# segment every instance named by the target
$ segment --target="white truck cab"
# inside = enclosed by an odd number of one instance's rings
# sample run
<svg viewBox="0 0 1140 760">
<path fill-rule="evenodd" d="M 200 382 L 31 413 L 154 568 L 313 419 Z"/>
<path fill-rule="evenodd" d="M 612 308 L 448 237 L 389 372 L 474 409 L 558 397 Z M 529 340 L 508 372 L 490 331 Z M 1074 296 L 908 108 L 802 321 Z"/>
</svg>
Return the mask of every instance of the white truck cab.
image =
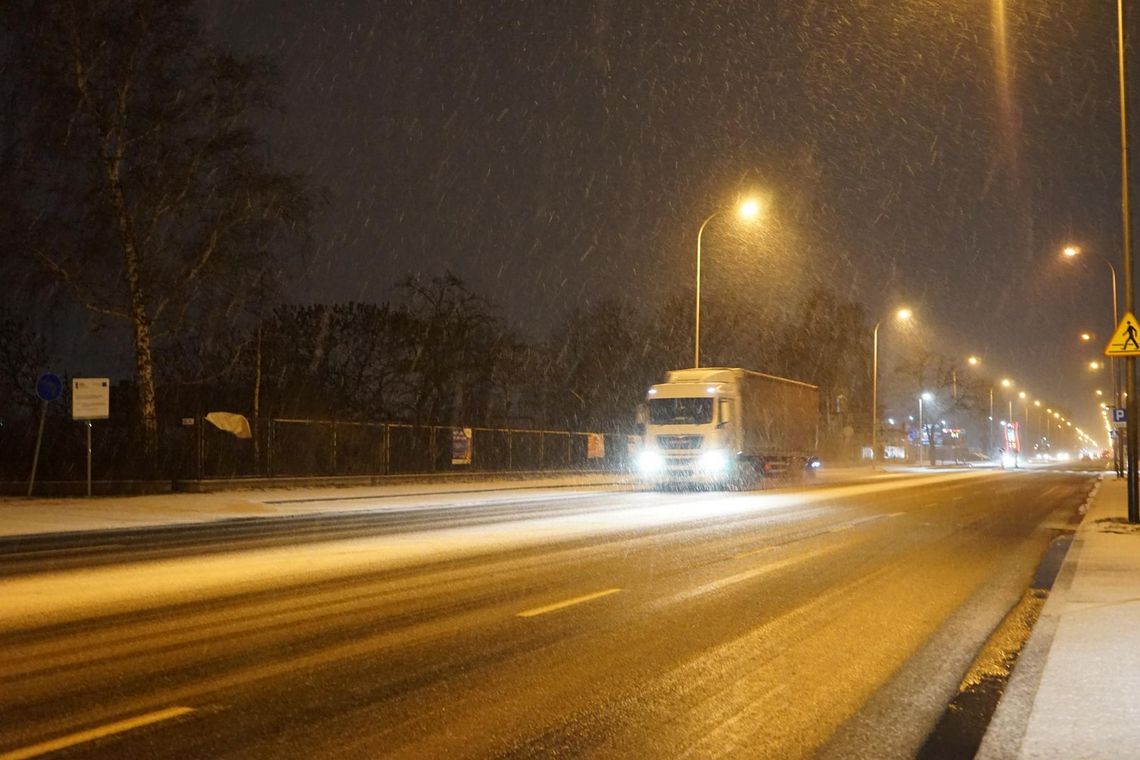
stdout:
<svg viewBox="0 0 1140 760">
<path fill-rule="evenodd" d="M 653 386 L 647 391 L 644 445 L 637 458 L 638 471 L 644 482 L 655 485 L 678 484 L 717 486 L 750 485 L 757 477 L 777 471 L 783 472 L 795 465 L 809 465 L 815 454 L 816 388 L 808 384 L 735 368 L 701 368 L 670 371 L 663 382 Z"/>
</svg>

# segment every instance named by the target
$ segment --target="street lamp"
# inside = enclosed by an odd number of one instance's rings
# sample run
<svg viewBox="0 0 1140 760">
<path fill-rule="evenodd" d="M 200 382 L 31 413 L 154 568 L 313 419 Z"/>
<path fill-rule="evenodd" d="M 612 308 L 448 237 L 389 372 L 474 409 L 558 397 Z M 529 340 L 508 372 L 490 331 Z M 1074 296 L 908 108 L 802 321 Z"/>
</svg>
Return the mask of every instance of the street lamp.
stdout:
<svg viewBox="0 0 1140 760">
<path fill-rule="evenodd" d="M 872 435 L 871 466 L 873 470 L 877 460 L 877 429 L 878 425 L 877 408 L 878 347 L 878 332 L 883 320 L 881 319 L 874 324 L 873 333 L 872 391 L 872 407 L 871 411 L 872 421 L 871 431 Z M 913 315 L 912 310 L 906 307 L 898 308 L 894 315 L 898 321 L 903 322 L 910 320 Z"/>
<path fill-rule="evenodd" d="M 1120 322 L 1117 295 L 1117 272 L 1112 262 L 1102 254 L 1098 254 L 1110 271 L 1112 300 L 1112 330 L 1116 329 Z M 1115 358 L 1111 358 L 1111 369 L 1113 388 L 1113 402 L 1117 407 L 1122 405 L 1121 387 Z M 1113 449 L 1115 468 L 1119 476 L 1123 469 L 1123 451 L 1118 442 L 1114 442 Z M 1124 271 L 1126 278 L 1126 307 L 1131 308 L 1131 271 L 1130 262 L 1126 260 Z M 1125 140 L 1124 119 L 1124 109 L 1123 50 L 1121 50 L 1121 94 L 1122 144 Z M 1063 255 L 1073 260 L 1082 253 L 1081 247 L 1074 245 L 1068 245 L 1063 250 Z M 1130 230 L 1124 230 L 1126 259 L 1130 256 Z M 1123 6 L 1121 2 L 1118 6 L 1118 27 L 1123 19 Z M 1134 497 L 1130 497 L 1129 502 L 1130 517 L 1133 510 Z M 1127 193 L 1124 197 L 1125 218 L 1127 221 Z M 1124 173 L 1124 183 L 1126 188 L 1128 174 Z"/>
<path fill-rule="evenodd" d="M 1028 439 L 1029 433 L 1029 400 L 1028 395 L 1025 391 L 1021 391 L 1018 395 L 1023 402 L 1024 408 L 1025 432 L 1025 438 Z"/>
<path fill-rule="evenodd" d="M 700 368 L 700 314 L 701 272 L 701 258 L 703 233 L 706 227 L 713 219 L 730 209 L 719 209 L 708 216 L 702 223 L 698 232 L 696 254 L 695 316 L 694 345 L 694 368 Z M 759 213 L 760 209 L 759 202 L 754 199 L 747 199 L 739 204 L 736 210 L 740 218 L 744 220 L 754 219 Z"/>
<path fill-rule="evenodd" d="M 987 455 L 992 453 L 993 421 L 993 386 L 991 382 L 989 389 L 989 412 L 987 420 L 986 433 L 986 449 Z M 980 358 L 975 355 L 971 355 L 967 357 L 966 361 L 969 366 L 976 368 L 980 366 L 981 362 Z M 957 397 L 957 391 L 956 374 L 953 376 L 955 400 Z"/>
<path fill-rule="evenodd" d="M 920 454 L 919 458 L 921 462 L 921 456 L 922 438 L 924 430 L 923 415 L 923 401 L 929 402 L 933 400 L 934 396 L 932 392 L 926 391 L 919 395 L 918 399 L 919 411 L 919 427 L 918 446 Z M 931 436 L 929 441 L 933 442 L 933 436 Z"/>
<path fill-rule="evenodd" d="M 1098 254 L 1099 256 L 1107 266 L 1111 275 L 1111 286 L 1113 310 L 1113 322 L 1112 324 L 1114 329 L 1119 323 L 1117 299 L 1117 275 L 1115 267 L 1111 261 L 1105 256 Z M 1082 249 L 1078 246 L 1074 245 L 1068 245 L 1063 248 L 1062 253 L 1064 257 L 1071 259 L 1075 259 L 1083 253 Z M 1082 340 L 1091 340 L 1091 335 L 1087 339 L 1082 334 Z"/>
</svg>

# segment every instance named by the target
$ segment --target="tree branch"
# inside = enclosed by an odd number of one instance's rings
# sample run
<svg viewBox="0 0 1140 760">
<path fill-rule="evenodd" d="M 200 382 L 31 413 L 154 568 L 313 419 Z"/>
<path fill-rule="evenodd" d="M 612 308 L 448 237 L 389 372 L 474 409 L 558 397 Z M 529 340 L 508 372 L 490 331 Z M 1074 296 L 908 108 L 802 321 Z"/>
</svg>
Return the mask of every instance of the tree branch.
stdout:
<svg viewBox="0 0 1140 760">
<path fill-rule="evenodd" d="M 40 251 L 35 251 L 34 255 L 56 279 L 63 283 L 73 293 L 75 298 L 83 308 L 94 313 L 117 318 L 128 319 L 129 315 L 125 312 L 115 310 L 101 306 L 91 301 L 87 292 L 82 289 L 72 276 L 70 272 L 61 265 Z"/>
</svg>

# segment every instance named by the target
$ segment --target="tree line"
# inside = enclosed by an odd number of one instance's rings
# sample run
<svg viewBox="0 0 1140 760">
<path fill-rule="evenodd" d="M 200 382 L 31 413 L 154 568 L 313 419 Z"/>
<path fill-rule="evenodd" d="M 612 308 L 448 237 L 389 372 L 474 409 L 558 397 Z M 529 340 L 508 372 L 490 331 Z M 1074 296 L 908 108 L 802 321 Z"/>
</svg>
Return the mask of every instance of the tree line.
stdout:
<svg viewBox="0 0 1140 760">
<path fill-rule="evenodd" d="M 85 312 L 104 336 L 124 336 L 131 349 L 130 416 L 144 452 L 157 456 L 161 427 L 195 411 L 222 408 L 264 419 L 271 416 L 614 431 L 630 428 L 645 389 L 668 369 L 692 364 L 693 292 L 683 288 L 638 299 L 602 298 L 553 316 L 542 335 L 526 334 L 504 319 L 493 294 L 478 293 L 449 272 L 407 276 L 382 303 L 299 304 L 285 299 L 285 273 L 304 268 L 313 220 L 332 200 L 308 178 L 290 170 L 263 135 L 263 126 L 280 113 L 274 62 L 221 49 L 204 38 L 192 3 L 173 0 L 13 0 L 0 6 L 0 270 L 14 295 L 0 309 L 0 403 L 5 417 L 27 416 L 36 405 L 32 384 L 52 353 L 37 322 L 48 304 L 65 303 Z M 826 419 L 832 428 L 859 427 L 869 405 L 869 322 L 864 307 L 824 285 L 778 304 L 743 284 L 702 305 L 703 365 L 748 367 L 819 384 Z"/>
</svg>

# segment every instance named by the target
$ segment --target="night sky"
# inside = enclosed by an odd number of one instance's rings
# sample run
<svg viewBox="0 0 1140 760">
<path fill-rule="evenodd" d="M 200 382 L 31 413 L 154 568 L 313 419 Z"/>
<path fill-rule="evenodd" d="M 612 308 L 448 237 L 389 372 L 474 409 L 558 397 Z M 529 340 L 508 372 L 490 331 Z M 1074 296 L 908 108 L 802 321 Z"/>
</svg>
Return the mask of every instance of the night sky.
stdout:
<svg viewBox="0 0 1140 760">
<path fill-rule="evenodd" d="M 268 128 L 281 159 L 329 190 L 330 203 L 316 224 L 316 254 L 289 291 L 296 301 L 385 300 L 395 282 L 409 273 L 451 270 L 500 304 L 506 318 L 535 337 L 573 307 L 612 294 L 650 305 L 673 288 L 692 286 L 696 230 L 705 216 L 747 193 L 759 193 L 767 205 L 762 222 L 743 230 L 728 215 L 712 223 L 705 237 L 705 308 L 728 289 L 743 290 L 793 311 L 805 287 L 824 281 L 881 315 L 905 300 L 921 320 L 909 335 L 882 330 L 884 360 L 921 342 L 951 357 L 980 354 L 993 377 L 1008 374 L 1035 396 L 1070 406 L 1077 422 L 1093 430 L 1093 387 L 1111 388 L 1082 367 L 1097 351 L 1078 345 L 1077 332 L 1092 329 L 1099 349 L 1112 327 L 1108 270 L 1098 258 L 1076 265 L 1059 261 L 1059 249 L 1071 240 L 1120 264 L 1119 153 L 1114 4 L 1056 0 L 953 2 L 943 0 L 726 2 L 372 2 L 284 3 L 265 0 L 210 0 L 202 13 L 211 36 L 241 52 L 268 53 L 281 64 L 281 111 Z"/>
</svg>

